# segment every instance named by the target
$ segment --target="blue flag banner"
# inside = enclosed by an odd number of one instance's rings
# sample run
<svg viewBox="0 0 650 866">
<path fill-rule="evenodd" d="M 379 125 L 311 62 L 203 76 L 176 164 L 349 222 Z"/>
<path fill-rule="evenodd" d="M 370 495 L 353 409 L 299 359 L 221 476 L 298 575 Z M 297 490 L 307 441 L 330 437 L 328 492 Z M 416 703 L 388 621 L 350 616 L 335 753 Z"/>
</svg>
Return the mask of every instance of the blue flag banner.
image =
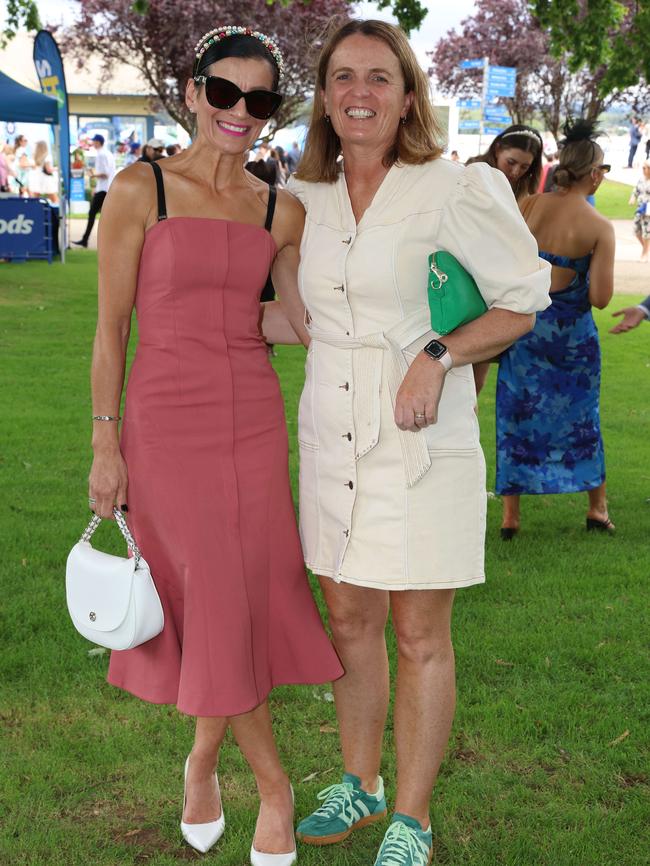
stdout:
<svg viewBox="0 0 650 866">
<path fill-rule="evenodd" d="M 63 63 L 57 43 L 49 31 L 41 30 L 35 37 L 33 57 L 42 90 L 45 94 L 56 98 L 59 106 L 61 175 L 63 186 L 64 196 L 68 197 L 70 188 L 70 147 L 68 102 Z"/>
<path fill-rule="evenodd" d="M 484 61 L 481 59 L 468 59 L 460 62 L 459 64 L 460 68 L 467 69 L 482 69 L 484 66 Z"/>
</svg>

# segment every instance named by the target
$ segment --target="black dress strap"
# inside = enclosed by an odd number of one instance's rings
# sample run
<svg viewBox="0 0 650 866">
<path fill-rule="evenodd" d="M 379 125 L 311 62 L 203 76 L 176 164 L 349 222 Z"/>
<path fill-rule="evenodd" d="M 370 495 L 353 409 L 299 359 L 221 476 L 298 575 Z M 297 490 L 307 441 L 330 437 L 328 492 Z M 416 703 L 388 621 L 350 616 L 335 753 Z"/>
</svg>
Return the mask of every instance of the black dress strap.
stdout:
<svg viewBox="0 0 650 866">
<path fill-rule="evenodd" d="M 273 185 L 269 185 L 269 195 L 265 225 L 264 227 L 266 231 L 270 231 L 272 225 L 276 203 L 277 191 L 276 187 Z"/>
<path fill-rule="evenodd" d="M 157 190 L 157 198 L 158 220 L 159 221 L 167 219 L 166 203 L 162 171 L 159 165 L 155 161 L 150 164 L 154 172 Z"/>
</svg>

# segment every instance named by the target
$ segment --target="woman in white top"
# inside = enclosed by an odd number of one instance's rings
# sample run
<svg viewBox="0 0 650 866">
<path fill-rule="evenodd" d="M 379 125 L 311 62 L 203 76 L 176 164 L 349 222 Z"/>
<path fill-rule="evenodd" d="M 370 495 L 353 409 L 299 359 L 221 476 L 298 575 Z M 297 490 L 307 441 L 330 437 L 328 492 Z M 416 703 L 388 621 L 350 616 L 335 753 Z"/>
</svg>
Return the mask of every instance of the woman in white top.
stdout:
<svg viewBox="0 0 650 866">
<path fill-rule="evenodd" d="M 18 194 L 28 196 L 28 185 L 29 171 L 34 165 L 33 161 L 29 155 L 28 148 L 28 139 L 23 135 L 17 135 L 14 141 L 15 152 L 14 171 L 15 177 L 18 187 Z"/>
<path fill-rule="evenodd" d="M 48 145 L 45 141 L 41 140 L 35 144 L 33 161 L 35 166 L 29 172 L 28 180 L 30 195 L 34 197 L 45 197 L 53 203 L 58 203 L 57 184 L 57 178 Z"/>
<path fill-rule="evenodd" d="M 429 800 L 448 739 L 454 711 L 454 655 L 449 631 L 454 589 L 484 582 L 485 468 L 480 446 L 471 363 L 495 356 L 533 326 L 535 312 L 548 306 L 549 267 L 538 259 L 536 243 L 526 228 L 505 175 L 482 163 L 466 168 L 440 158 L 439 132 L 429 99 L 428 81 L 401 30 L 379 21 L 350 21 L 329 38 L 321 53 L 312 119 L 303 159 L 289 186 L 307 209 L 298 282 L 304 311 L 289 290 L 277 290 L 297 333 L 305 314 L 309 343 L 305 386 L 299 410 L 301 534 L 307 564 L 321 579 L 334 641 L 346 673 L 334 686 L 345 770 L 343 781 L 322 792 L 323 806 L 298 826 L 298 838 L 319 845 L 340 841 L 354 829 L 387 814 L 379 763 L 390 689 L 384 628 L 390 610 L 397 638 L 399 662 L 394 722 L 398 772 L 395 814 L 375 863 L 423 866 L 430 856 Z M 430 329 L 427 301 L 428 255 L 435 250 L 449 250 L 475 276 L 490 311 L 441 340 Z"/>
</svg>

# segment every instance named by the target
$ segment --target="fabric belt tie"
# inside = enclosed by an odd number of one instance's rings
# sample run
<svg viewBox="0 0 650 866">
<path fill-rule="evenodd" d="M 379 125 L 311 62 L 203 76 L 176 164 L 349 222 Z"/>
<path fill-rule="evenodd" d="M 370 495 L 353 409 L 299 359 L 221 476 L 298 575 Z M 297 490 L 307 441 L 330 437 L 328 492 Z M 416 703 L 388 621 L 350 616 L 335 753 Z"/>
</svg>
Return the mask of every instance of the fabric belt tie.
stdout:
<svg viewBox="0 0 650 866">
<path fill-rule="evenodd" d="M 436 335 L 430 329 L 429 308 L 423 308 L 410 315 L 389 330 L 355 337 L 324 331 L 309 325 L 307 326 L 311 339 L 334 347 L 358 352 L 354 383 L 355 419 L 361 429 L 374 428 L 371 437 L 366 446 L 357 450 L 357 458 L 368 452 L 378 442 L 379 428 L 379 390 L 384 356 L 388 362 L 387 376 L 391 401 L 394 410 L 397 393 L 409 367 L 402 351 L 424 335 L 431 339 Z M 412 487 L 425 475 L 432 464 L 423 430 L 415 432 L 398 429 L 407 486 Z"/>
</svg>

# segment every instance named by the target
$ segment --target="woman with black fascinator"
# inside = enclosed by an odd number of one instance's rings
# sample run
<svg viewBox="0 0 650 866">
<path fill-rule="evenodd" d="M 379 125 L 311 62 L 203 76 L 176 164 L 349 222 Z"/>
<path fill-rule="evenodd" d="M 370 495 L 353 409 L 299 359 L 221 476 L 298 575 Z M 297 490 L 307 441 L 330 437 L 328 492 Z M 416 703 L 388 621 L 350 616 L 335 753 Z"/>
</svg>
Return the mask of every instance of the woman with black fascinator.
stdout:
<svg viewBox="0 0 650 866">
<path fill-rule="evenodd" d="M 100 517 L 111 517 L 114 505 L 128 511 L 131 528 L 151 568 L 165 614 L 165 627 L 157 637 L 131 650 L 111 654 L 108 682 L 153 703 L 170 703 L 196 719 L 194 744 L 186 762 L 181 834 L 194 849 L 206 853 L 224 833 L 224 815 L 216 772 L 220 746 L 229 727 L 255 776 L 261 806 L 249 858 L 253 866 L 289 866 L 296 860 L 292 791 L 275 746 L 267 697 L 277 684 L 327 682 L 343 671 L 326 635 L 309 588 L 302 557 L 288 477 L 288 445 L 281 392 L 260 331 L 260 294 L 270 271 L 281 286 L 295 281 L 304 217 L 303 207 L 285 190 L 277 190 L 244 170 L 244 157 L 281 101 L 282 56 L 273 38 L 241 26 L 223 26 L 209 31 L 197 43 L 184 101 L 198 121 L 192 147 L 159 163 L 135 163 L 119 174 L 106 198 L 99 235 L 99 314 L 92 369 L 94 458 L 90 479 L 90 503 Z M 121 436 L 118 431 L 127 345 L 134 306 L 138 323 L 138 349 L 129 376 Z M 183 774 L 179 755 L 177 778 Z"/>
<path fill-rule="evenodd" d="M 604 451 L 600 428 L 600 344 L 590 307 L 605 308 L 612 297 L 615 238 L 611 223 L 587 203 L 587 196 L 594 194 L 610 168 L 596 139 L 597 131 L 594 122 L 579 119 L 566 121 L 555 178 L 556 191 L 527 198 L 521 209 L 528 226 L 538 243 L 541 256 L 552 265 L 551 306 L 537 315 L 535 329 L 516 341 L 500 358 L 497 388 L 497 467 L 496 492 L 503 497 L 504 509 L 501 537 L 509 541 L 520 529 L 520 494 L 588 492 L 587 530 L 611 532 L 615 529 L 607 510 Z"/>
</svg>

